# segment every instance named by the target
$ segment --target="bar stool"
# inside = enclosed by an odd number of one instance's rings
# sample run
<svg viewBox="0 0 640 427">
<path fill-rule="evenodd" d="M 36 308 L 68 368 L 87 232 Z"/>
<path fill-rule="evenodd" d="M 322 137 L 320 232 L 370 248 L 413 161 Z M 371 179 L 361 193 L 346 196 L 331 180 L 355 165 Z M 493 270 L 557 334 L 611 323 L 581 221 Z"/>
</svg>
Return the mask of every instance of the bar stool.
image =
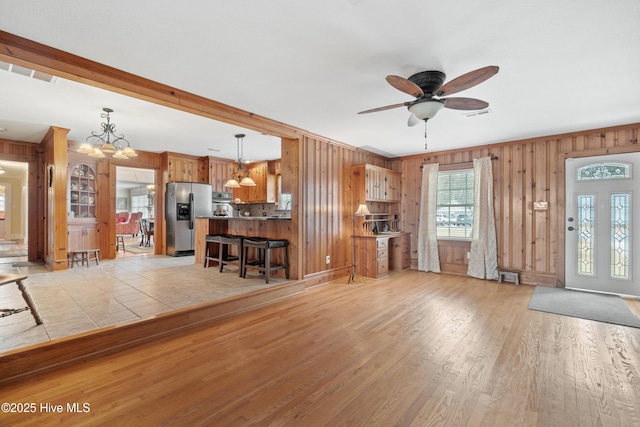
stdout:
<svg viewBox="0 0 640 427">
<path fill-rule="evenodd" d="M 267 239 L 261 240 L 254 238 L 244 238 L 242 245 L 243 251 L 241 269 L 241 277 L 245 278 L 247 268 L 254 269 L 265 274 L 265 283 L 269 283 L 271 273 L 278 270 L 285 269 L 285 278 L 289 279 L 288 248 L 288 240 L 271 240 Z M 284 248 L 284 264 L 271 264 L 271 249 L 277 249 Z M 249 248 L 256 248 L 262 251 L 257 262 L 247 260 Z"/>
<path fill-rule="evenodd" d="M 238 273 L 241 278 L 242 276 L 242 268 L 243 244 L 244 236 L 234 235 L 221 235 L 219 245 L 219 271 L 223 272 L 224 265 L 229 264 L 238 265 L 239 270 Z M 230 246 L 237 246 L 239 256 L 231 255 L 229 249 Z"/>
<path fill-rule="evenodd" d="M 209 266 L 209 261 L 216 261 L 220 265 L 222 252 L 220 242 L 221 244 L 221 238 L 224 234 L 208 234 L 205 239 L 205 251 L 204 266 L 205 268 Z M 210 255 L 210 243 L 218 244 L 217 251 L 215 251 Z"/>
<path fill-rule="evenodd" d="M 35 304 L 24 281 L 29 275 L 13 274 L 0 274 L 0 286 L 12 283 L 16 283 L 28 307 L 17 309 L 0 309 L 0 317 L 4 317 L 21 312 L 21 311 L 30 310 L 34 318 L 37 325 L 39 325 L 43 323 Z"/>
</svg>

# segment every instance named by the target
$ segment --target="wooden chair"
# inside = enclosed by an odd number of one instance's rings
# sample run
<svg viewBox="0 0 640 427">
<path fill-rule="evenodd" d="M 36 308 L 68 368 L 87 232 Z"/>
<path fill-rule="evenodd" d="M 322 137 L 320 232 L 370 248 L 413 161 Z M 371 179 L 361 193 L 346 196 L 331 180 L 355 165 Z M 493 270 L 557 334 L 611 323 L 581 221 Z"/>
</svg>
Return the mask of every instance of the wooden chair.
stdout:
<svg viewBox="0 0 640 427">
<path fill-rule="evenodd" d="M 117 235 L 116 238 L 116 251 L 119 251 L 120 248 L 122 248 L 123 252 L 126 253 L 124 240 L 124 236 L 120 235 Z"/>
<path fill-rule="evenodd" d="M 26 284 L 24 281 L 29 275 L 15 274 L 0 274 L 0 286 L 12 283 L 16 283 L 27 305 L 25 308 L 11 309 L 0 309 L 0 317 L 4 317 L 18 313 L 23 311 L 30 310 L 34 318 L 37 325 L 39 325 L 43 323 L 36 306 L 30 294 Z"/>
<path fill-rule="evenodd" d="M 140 219 L 140 226 L 142 238 L 141 241 L 140 246 L 144 246 L 149 247 L 151 244 L 151 239 L 154 234 L 154 224 L 146 219 Z"/>
</svg>

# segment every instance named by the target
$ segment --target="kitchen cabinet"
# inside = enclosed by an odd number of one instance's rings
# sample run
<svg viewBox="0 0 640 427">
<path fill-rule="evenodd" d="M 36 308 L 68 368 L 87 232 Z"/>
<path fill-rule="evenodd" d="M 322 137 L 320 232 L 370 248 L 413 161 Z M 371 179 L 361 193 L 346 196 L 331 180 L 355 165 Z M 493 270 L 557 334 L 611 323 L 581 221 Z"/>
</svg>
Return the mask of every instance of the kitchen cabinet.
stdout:
<svg viewBox="0 0 640 427">
<path fill-rule="evenodd" d="M 226 159 L 219 159 L 211 157 L 206 159 L 205 164 L 209 171 L 208 175 L 207 182 L 212 185 L 212 192 L 227 192 L 232 191 L 223 185 L 228 181 L 233 169 L 233 162 Z"/>
<path fill-rule="evenodd" d="M 268 173 L 268 166 L 267 162 L 253 164 L 248 166 L 249 176 L 253 179 L 257 186 L 249 187 L 243 186 L 242 188 L 233 188 L 233 199 L 240 198 L 243 202 L 250 203 L 275 203 L 277 195 L 276 192 L 276 180 L 275 176 Z"/>
<path fill-rule="evenodd" d="M 163 168 L 167 169 L 167 182 L 187 182 L 210 183 L 210 172 L 207 158 L 198 158 L 186 155 L 181 155 L 174 153 L 161 153 Z"/>
<path fill-rule="evenodd" d="M 198 162 L 193 160 L 174 157 L 169 159 L 168 170 L 168 182 L 198 182 Z"/>
<path fill-rule="evenodd" d="M 268 173 L 271 175 L 281 175 L 281 160 L 279 159 L 277 160 L 273 160 L 268 162 Z"/>
</svg>

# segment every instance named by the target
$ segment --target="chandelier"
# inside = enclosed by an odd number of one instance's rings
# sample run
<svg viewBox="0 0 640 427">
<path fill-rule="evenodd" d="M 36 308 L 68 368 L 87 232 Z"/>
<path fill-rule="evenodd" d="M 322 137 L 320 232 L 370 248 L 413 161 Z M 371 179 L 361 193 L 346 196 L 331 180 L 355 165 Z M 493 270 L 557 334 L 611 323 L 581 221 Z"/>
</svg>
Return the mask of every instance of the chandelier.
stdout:
<svg viewBox="0 0 640 427">
<path fill-rule="evenodd" d="M 237 144 L 238 159 L 237 161 L 238 165 L 238 169 L 233 170 L 231 177 L 224 185 L 225 187 L 234 188 L 239 188 L 242 186 L 257 186 L 253 179 L 249 175 L 249 170 L 247 169 L 243 170 L 242 165 L 243 143 L 244 134 L 236 134 Z"/>
<path fill-rule="evenodd" d="M 106 154 L 110 154 L 113 158 L 122 159 L 127 159 L 131 157 L 136 157 L 137 153 L 131 148 L 129 143 L 124 137 L 124 135 L 117 136 L 115 133 L 115 124 L 110 122 L 110 115 L 114 110 L 110 108 L 103 108 L 104 113 L 101 114 L 101 118 L 106 118 L 106 122 L 101 122 L 101 131 L 97 132 L 91 132 L 90 136 L 86 138 L 86 142 L 79 147 L 78 152 L 86 154 L 92 157 L 100 158 L 104 158 Z"/>
</svg>

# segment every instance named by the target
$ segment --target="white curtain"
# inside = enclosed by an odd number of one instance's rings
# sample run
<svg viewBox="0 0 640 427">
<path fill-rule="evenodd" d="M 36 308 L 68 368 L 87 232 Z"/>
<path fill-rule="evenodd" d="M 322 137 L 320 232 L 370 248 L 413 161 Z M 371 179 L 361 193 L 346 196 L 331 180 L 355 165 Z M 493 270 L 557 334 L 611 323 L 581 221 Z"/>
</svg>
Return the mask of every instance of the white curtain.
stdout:
<svg viewBox="0 0 640 427">
<path fill-rule="evenodd" d="M 474 159 L 474 214 L 470 256 L 468 268 L 468 275 L 482 279 L 497 279 L 497 253 L 495 223 L 493 201 L 493 178 L 491 160 L 489 156 L 481 159 Z"/>
<path fill-rule="evenodd" d="M 440 267 L 438 251 L 436 222 L 437 202 L 437 188 L 438 172 L 439 168 L 438 164 L 423 164 L 418 234 L 418 270 L 425 271 L 440 272 Z"/>
</svg>

